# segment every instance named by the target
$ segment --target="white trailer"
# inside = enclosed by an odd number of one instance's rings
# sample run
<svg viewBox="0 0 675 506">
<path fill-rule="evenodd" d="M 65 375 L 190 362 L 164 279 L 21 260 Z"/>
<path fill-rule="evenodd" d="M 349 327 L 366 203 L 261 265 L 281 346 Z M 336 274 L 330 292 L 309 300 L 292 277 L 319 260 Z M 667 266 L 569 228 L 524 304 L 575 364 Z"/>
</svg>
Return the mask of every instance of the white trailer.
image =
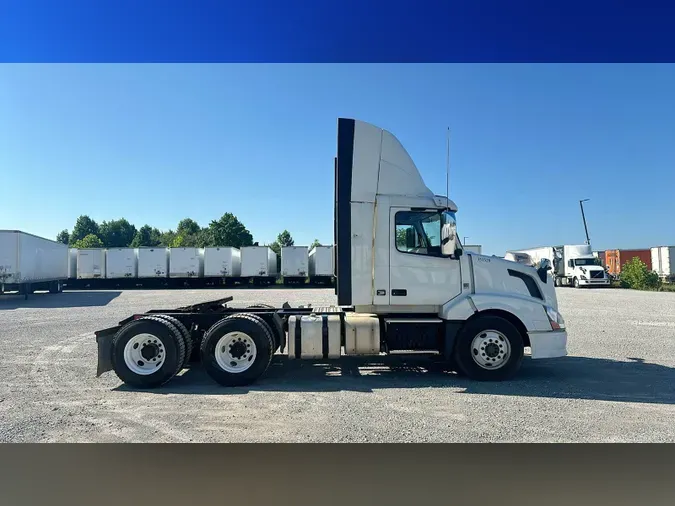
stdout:
<svg viewBox="0 0 675 506">
<path fill-rule="evenodd" d="M 270 248 L 266 246 L 246 246 L 241 248 L 241 277 L 247 279 L 253 280 L 254 283 L 261 284 L 273 284 L 276 280 L 278 271 L 277 266 L 277 258 L 275 252 Z"/>
<path fill-rule="evenodd" d="M 133 279 L 138 277 L 138 262 L 135 248 L 114 248 L 106 250 L 106 262 L 105 275 L 106 279 Z"/>
<path fill-rule="evenodd" d="M 287 246 L 281 248 L 281 273 L 284 285 L 297 284 L 304 284 L 308 276 L 309 270 L 308 263 L 309 265 L 308 247 L 304 246 Z"/>
<path fill-rule="evenodd" d="M 204 250 L 204 278 L 218 278 L 223 280 L 227 280 L 241 277 L 241 253 L 239 249 L 232 247 L 206 247 Z"/>
<path fill-rule="evenodd" d="M 652 268 L 653 271 L 657 272 L 660 278 L 665 281 L 674 282 L 675 280 L 675 246 L 661 246 L 651 248 Z"/>
<path fill-rule="evenodd" d="M 167 278 L 169 274 L 169 252 L 168 248 L 162 247 L 140 247 L 136 249 L 138 272 L 138 278 L 147 279 L 151 278 L 160 279 Z"/>
<path fill-rule="evenodd" d="M 106 258 L 105 249 L 101 248 L 93 248 L 89 249 L 77 249 L 77 279 L 90 280 L 105 278 L 105 272 Z"/>
<path fill-rule="evenodd" d="M 17 291 L 26 296 L 36 290 L 47 290 L 51 293 L 58 293 L 62 291 L 64 282 L 68 279 L 68 245 L 16 230 L 0 230 L 0 293 L 7 291 Z"/>
<path fill-rule="evenodd" d="M 161 386 L 176 376 L 192 359 L 200 360 L 205 371 L 214 381 L 226 387 L 249 385 L 265 374 L 276 352 L 287 353 L 290 360 L 339 360 L 348 355 L 370 356 L 379 362 L 382 353 L 425 355 L 472 379 L 498 381 L 514 377 L 523 362 L 525 347 L 534 361 L 567 355 L 567 334 L 546 260 L 538 268 L 461 250 L 456 227 L 457 205 L 447 197 L 434 195 L 424 183 L 417 168 L 400 142 L 389 132 L 359 120 L 339 118 L 334 178 L 335 190 L 336 305 L 301 307 L 291 305 L 227 307 L 232 297 L 174 308 L 135 313 L 115 325 L 95 332 L 98 349 L 98 375 L 111 370 L 128 386 L 146 389 Z M 242 248 L 242 270 L 244 275 L 270 275 L 276 259 L 269 248 Z"/>
<path fill-rule="evenodd" d="M 308 258 L 310 283 L 323 284 L 332 283 L 334 274 L 333 247 L 331 246 L 315 246 L 309 253 Z"/>
<path fill-rule="evenodd" d="M 204 275 L 204 251 L 202 248 L 190 247 L 185 247 L 181 248 L 170 248 L 169 267 L 169 278 L 202 278 Z"/>
<path fill-rule="evenodd" d="M 72 280 L 77 278 L 77 248 L 69 248 L 68 253 L 69 251 L 68 275 L 68 280 Z"/>
<path fill-rule="evenodd" d="M 513 256 L 524 255 L 529 259 L 524 262 L 536 266 L 543 259 L 548 260 L 553 267 L 551 273 L 555 286 L 573 286 L 577 288 L 593 286 L 610 286 L 610 280 L 598 257 L 594 255 L 590 245 L 567 245 L 551 246 L 511 251 L 507 252 L 507 256 Z"/>
</svg>

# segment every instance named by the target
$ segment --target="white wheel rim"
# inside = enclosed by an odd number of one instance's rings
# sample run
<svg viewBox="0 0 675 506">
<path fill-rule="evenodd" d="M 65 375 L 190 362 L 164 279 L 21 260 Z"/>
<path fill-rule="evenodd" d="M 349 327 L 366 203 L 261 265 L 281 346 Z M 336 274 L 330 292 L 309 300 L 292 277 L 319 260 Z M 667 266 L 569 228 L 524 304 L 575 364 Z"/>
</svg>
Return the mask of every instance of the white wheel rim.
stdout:
<svg viewBox="0 0 675 506">
<path fill-rule="evenodd" d="M 481 367 L 488 370 L 495 370 L 501 368 L 508 362 L 511 352 L 510 342 L 501 332 L 494 330 L 484 330 L 475 336 L 471 344 L 471 354 L 475 362 Z"/>
<path fill-rule="evenodd" d="M 126 365 L 133 373 L 144 376 L 149 375 L 159 370 L 165 361 L 166 355 L 166 351 L 163 343 L 158 337 L 152 334 L 144 333 L 135 336 L 130 339 L 125 346 L 124 351 L 124 360 Z"/>
<path fill-rule="evenodd" d="M 216 346 L 214 355 L 217 363 L 224 371 L 231 373 L 241 373 L 249 369 L 255 361 L 257 354 L 257 349 L 254 341 L 249 335 L 242 332 L 235 331 L 226 334 L 220 338 Z"/>
</svg>

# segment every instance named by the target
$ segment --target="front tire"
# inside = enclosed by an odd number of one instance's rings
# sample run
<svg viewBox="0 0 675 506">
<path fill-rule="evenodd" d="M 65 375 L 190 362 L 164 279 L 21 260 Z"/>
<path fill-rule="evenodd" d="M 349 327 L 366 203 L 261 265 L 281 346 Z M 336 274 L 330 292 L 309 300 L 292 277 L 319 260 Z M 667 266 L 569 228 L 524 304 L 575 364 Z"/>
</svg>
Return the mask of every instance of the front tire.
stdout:
<svg viewBox="0 0 675 506">
<path fill-rule="evenodd" d="M 272 328 L 261 318 L 251 313 L 239 313 L 227 317 L 214 324 L 205 334 L 200 347 L 202 363 L 208 375 L 215 381 L 223 386 L 242 386 L 251 384 L 259 378 L 267 369 L 274 353 L 275 343 Z"/>
<path fill-rule="evenodd" d="M 524 345 L 523 338 L 517 328 L 504 318 L 493 316 L 482 316 L 467 323 L 460 333 L 454 351 L 454 359 L 461 372 L 471 379 L 482 381 L 500 381 L 512 378 L 519 371 L 524 355 Z"/>
<path fill-rule="evenodd" d="M 574 288 L 580 288 L 580 286 L 578 278 L 575 277 L 573 280 L 573 284 Z"/>
</svg>

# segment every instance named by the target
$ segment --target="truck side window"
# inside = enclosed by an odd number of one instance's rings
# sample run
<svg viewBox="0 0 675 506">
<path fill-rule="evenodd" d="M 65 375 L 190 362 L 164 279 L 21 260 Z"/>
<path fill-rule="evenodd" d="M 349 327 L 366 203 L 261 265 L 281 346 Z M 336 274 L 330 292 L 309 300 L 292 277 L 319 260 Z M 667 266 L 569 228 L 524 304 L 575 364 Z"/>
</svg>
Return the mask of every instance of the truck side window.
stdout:
<svg viewBox="0 0 675 506">
<path fill-rule="evenodd" d="M 440 214 L 436 212 L 414 211 L 401 211 L 395 214 L 395 241 L 397 250 L 406 253 L 429 255 L 439 255 L 441 252 L 441 218 Z"/>
</svg>

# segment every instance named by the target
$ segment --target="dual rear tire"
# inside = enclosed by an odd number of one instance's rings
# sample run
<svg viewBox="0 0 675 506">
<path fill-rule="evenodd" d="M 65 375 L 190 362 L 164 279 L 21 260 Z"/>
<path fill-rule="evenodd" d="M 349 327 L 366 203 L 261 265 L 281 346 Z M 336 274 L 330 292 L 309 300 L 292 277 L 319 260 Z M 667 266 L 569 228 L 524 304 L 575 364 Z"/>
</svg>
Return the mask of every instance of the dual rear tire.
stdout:
<svg viewBox="0 0 675 506">
<path fill-rule="evenodd" d="M 127 324 L 119 330 L 112 340 L 112 366 L 117 376 L 126 384 L 135 388 L 148 389 L 160 387 L 169 381 L 188 365 L 193 349 L 193 342 L 189 331 L 178 319 L 159 314 L 140 318 Z M 251 384 L 266 371 L 278 346 L 274 329 L 259 316 L 247 313 L 239 313 L 223 318 L 206 331 L 197 350 L 207 375 L 223 386 L 241 386 Z"/>
<path fill-rule="evenodd" d="M 174 377 L 185 366 L 186 352 L 186 340 L 178 327 L 164 317 L 156 316 L 145 316 L 129 323 L 122 327 L 113 338 L 112 345 L 112 363 L 113 369 L 119 378 L 126 384 L 133 387 L 145 389 L 156 388 L 164 384 Z"/>
</svg>

